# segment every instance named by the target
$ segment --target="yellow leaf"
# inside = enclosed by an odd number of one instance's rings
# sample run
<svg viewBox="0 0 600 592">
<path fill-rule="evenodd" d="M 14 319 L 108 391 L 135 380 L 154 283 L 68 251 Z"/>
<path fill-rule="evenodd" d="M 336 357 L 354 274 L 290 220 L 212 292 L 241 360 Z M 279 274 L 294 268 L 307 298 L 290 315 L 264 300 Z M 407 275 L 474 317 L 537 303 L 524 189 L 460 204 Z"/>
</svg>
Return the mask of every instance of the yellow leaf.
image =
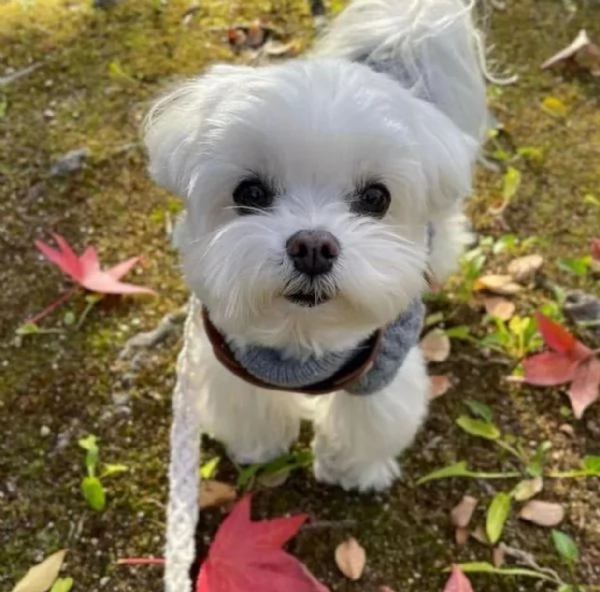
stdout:
<svg viewBox="0 0 600 592">
<path fill-rule="evenodd" d="M 567 113 L 567 108 L 564 102 L 556 97 L 552 96 L 549 96 L 543 99 L 542 105 L 542 109 L 547 113 L 553 116 L 558 117 L 566 117 Z"/>
<path fill-rule="evenodd" d="M 57 577 L 62 566 L 66 552 L 66 550 L 61 550 L 51 555 L 40 563 L 29 569 L 26 575 L 17 583 L 11 592 L 47 592 L 53 584 Z"/>
</svg>

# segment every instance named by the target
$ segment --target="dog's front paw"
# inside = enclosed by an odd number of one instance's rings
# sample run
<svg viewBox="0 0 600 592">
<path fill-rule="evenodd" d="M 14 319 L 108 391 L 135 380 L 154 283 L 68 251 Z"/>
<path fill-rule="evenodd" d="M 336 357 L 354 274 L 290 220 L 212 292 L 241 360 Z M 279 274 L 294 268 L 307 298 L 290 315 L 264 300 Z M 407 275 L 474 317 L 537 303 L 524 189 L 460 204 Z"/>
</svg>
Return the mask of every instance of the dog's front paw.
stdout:
<svg viewBox="0 0 600 592">
<path fill-rule="evenodd" d="M 389 488 L 401 474 L 401 470 L 397 461 L 393 458 L 381 461 L 376 461 L 363 465 L 349 465 L 342 462 L 336 462 L 331 459 L 326 461 L 316 458 L 314 465 L 315 478 L 320 482 L 340 486 L 346 490 L 357 490 L 361 492 L 376 491 L 383 491 Z"/>
<path fill-rule="evenodd" d="M 251 449 L 234 449 L 230 447 L 227 447 L 228 456 L 238 465 L 264 464 L 286 455 L 289 451 L 289 447 L 276 447 L 270 448 L 262 446 L 258 446 Z"/>
</svg>

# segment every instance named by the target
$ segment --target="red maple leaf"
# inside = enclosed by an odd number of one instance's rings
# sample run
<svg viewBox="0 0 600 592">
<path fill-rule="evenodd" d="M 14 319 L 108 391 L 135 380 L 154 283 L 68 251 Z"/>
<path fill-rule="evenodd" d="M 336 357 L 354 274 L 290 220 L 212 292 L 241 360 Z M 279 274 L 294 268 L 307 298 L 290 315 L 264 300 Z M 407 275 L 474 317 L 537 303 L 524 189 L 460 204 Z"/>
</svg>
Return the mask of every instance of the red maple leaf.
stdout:
<svg viewBox="0 0 600 592">
<path fill-rule="evenodd" d="M 544 352 L 532 356 L 523 360 L 524 376 L 524 382 L 540 386 L 551 386 L 571 383 L 568 393 L 573 411 L 576 418 L 581 418 L 586 408 L 600 397 L 600 361 L 595 352 L 579 341 L 564 327 L 537 311 L 536 316 L 538 327 L 545 343 L 551 351 Z"/>
<path fill-rule="evenodd" d="M 196 592 L 279 592 L 283 590 L 287 592 L 329 592 L 327 588 L 315 579 L 299 561 L 280 548 L 295 535 L 307 517 L 306 514 L 257 522 L 250 521 L 251 496 L 249 494 L 240 500 L 218 530 L 207 557 L 201 567 L 196 586 Z"/>
<path fill-rule="evenodd" d="M 458 565 L 454 564 L 452 567 L 452 572 L 450 577 L 446 584 L 443 592 L 474 592 L 470 582 Z"/>
<path fill-rule="evenodd" d="M 86 248 L 82 255 L 77 256 L 64 238 L 58 234 L 52 233 L 59 250 L 54 249 L 42 241 L 36 240 L 35 243 L 38 249 L 53 263 L 78 284 L 87 289 L 94 292 L 109 294 L 124 294 L 143 293 L 156 294 L 151 289 L 118 281 L 139 261 L 141 257 L 134 257 L 105 270 L 101 270 L 96 250 L 92 245 Z"/>
</svg>

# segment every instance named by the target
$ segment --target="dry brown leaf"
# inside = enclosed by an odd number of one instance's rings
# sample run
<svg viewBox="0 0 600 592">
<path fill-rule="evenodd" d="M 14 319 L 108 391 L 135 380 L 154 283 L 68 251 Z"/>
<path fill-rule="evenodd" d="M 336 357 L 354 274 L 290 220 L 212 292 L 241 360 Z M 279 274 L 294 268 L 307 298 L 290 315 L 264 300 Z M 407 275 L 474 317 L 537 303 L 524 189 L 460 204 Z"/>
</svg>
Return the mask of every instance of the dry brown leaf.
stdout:
<svg viewBox="0 0 600 592">
<path fill-rule="evenodd" d="M 544 262 L 544 258 L 538 254 L 532 254 L 517 258 L 511 261 L 508 267 L 508 273 L 518 282 L 524 283 L 534 276 L 537 271 L 541 268 Z"/>
<path fill-rule="evenodd" d="M 430 399 L 434 399 L 439 397 L 443 395 L 447 392 L 451 385 L 451 381 L 449 375 L 432 375 L 429 377 L 430 381 Z"/>
<path fill-rule="evenodd" d="M 501 295 L 513 295 L 521 291 L 522 287 L 514 281 L 511 275 L 503 274 L 491 274 L 478 278 L 475 283 L 474 289 L 478 291 L 486 290 L 493 293 Z"/>
<path fill-rule="evenodd" d="M 492 552 L 492 562 L 495 567 L 501 567 L 505 562 L 505 553 L 502 547 L 495 547 Z"/>
<path fill-rule="evenodd" d="M 530 499 L 542 491 L 543 487 L 543 478 L 539 476 L 534 478 L 521 481 L 514 489 L 513 496 L 516 501 L 522 502 Z"/>
<path fill-rule="evenodd" d="M 426 360 L 432 362 L 443 362 L 448 358 L 451 348 L 450 340 L 443 330 L 439 329 L 434 329 L 426 334 L 419 344 Z"/>
<path fill-rule="evenodd" d="M 200 484 L 199 505 L 201 509 L 212 507 L 219 507 L 229 503 L 235 501 L 237 496 L 235 488 L 229 484 L 213 480 L 202 480 Z"/>
<path fill-rule="evenodd" d="M 335 551 L 335 561 L 342 574 L 353 581 L 359 580 L 364 570 L 366 563 L 366 553 L 363 547 L 354 538 L 350 538 L 338 545 Z"/>
<path fill-rule="evenodd" d="M 271 57 L 280 57 L 290 55 L 294 55 L 300 52 L 301 46 L 297 39 L 286 43 L 282 43 L 270 40 L 264 45 L 263 50 L 265 54 Z"/>
<path fill-rule="evenodd" d="M 466 528 L 469 524 L 479 500 L 471 496 L 465 495 L 459 503 L 452 509 L 450 514 L 453 525 L 460 528 Z"/>
<path fill-rule="evenodd" d="M 600 62 L 600 51 L 598 47 L 592 43 L 586 31 L 581 29 L 577 36 L 570 45 L 561 50 L 547 60 L 541 65 L 541 69 L 545 69 L 556 65 L 560 63 L 573 62 L 584 53 L 590 56 L 595 60 L 595 67 L 593 64 L 591 69 L 593 75 L 595 70 Z"/>
<path fill-rule="evenodd" d="M 565 511 L 562 505 L 555 503 L 538 500 L 531 500 L 522 508 L 519 514 L 520 518 L 540 526 L 549 527 L 554 527 L 561 523 L 565 515 Z"/>
<path fill-rule="evenodd" d="M 465 544 L 469 540 L 470 533 L 468 528 L 463 528 L 459 527 L 455 529 L 455 540 L 456 544 L 461 546 Z"/>
<path fill-rule="evenodd" d="M 482 525 L 478 525 L 471 533 L 472 537 L 479 542 L 485 545 L 489 545 L 490 543 L 489 539 L 486 533 L 485 529 Z"/>
<path fill-rule="evenodd" d="M 483 301 L 486 313 L 499 319 L 505 321 L 511 319 L 515 312 L 516 308 L 515 304 L 502 296 L 493 296 L 491 297 L 485 297 Z"/>
<path fill-rule="evenodd" d="M 11 592 L 47 592 L 57 578 L 65 558 L 67 550 L 61 550 L 49 556 L 40 563 L 32 567 L 21 580 L 17 583 Z"/>
</svg>

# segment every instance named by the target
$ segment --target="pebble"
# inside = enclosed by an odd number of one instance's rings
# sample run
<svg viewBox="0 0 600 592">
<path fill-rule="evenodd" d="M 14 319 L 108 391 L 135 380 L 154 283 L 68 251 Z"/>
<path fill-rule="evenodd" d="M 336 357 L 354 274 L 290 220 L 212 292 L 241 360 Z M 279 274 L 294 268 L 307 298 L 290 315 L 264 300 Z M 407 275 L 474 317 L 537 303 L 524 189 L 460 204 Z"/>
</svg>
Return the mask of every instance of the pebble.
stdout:
<svg viewBox="0 0 600 592">
<path fill-rule="evenodd" d="M 51 433 L 51 431 L 49 427 L 45 425 L 43 425 L 40 429 L 40 434 L 42 437 L 46 437 L 50 435 Z"/>
<path fill-rule="evenodd" d="M 100 588 L 101 587 L 105 587 L 110 581 L 110 577 L 106 576 L 103 576 L 99 581 Z"/>
</svg>

